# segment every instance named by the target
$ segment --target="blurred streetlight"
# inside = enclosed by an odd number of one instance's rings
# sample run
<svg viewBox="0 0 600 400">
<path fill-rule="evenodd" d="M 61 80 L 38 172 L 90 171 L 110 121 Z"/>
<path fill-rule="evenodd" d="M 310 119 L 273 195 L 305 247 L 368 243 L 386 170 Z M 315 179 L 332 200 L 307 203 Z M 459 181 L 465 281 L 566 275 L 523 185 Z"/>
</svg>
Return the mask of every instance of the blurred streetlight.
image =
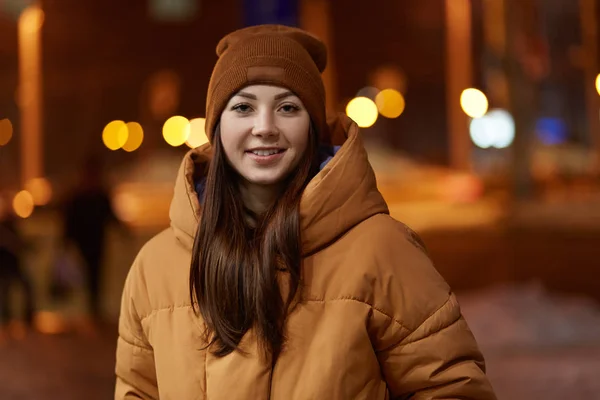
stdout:
<svg viewBox="0 0 600 400">
<path fill-rule="evenodd" d="M 128 152 L 132 152 L 136 150 L 140 147 L 143 142 L 144 136 L 143 128 L 139 123 L 135 122 L 129 122 L 126 124 L 127 134 L 127 138 L 125 142 L 122 147 L 122 149 Z"/>
<path fill-rule="evenodd" d="M 462 109 L 469 117 L 474 118 L 479 118 L 483 117 L 486 113 L 488 109 L 489 103 L 487 98 L 485 94 L 479 90 L 472 88 L 468 88 L 463 91 L 460 97 L 460 102 Z"/>
<path fill-rule="evenodd" d="M 28 218 L 33 213 L 34 207 L 34 200 L 32 194 L 25 190 L 22 190 L 16 194 L 13 200 L 13 208 L 16 215 L 22 218 Z"/>
<path fill-rule="evenodd" d="M 364 97 L 356 97 L 349 102 L 346 108 L 346 114 L 362 128 L 366 128 L 372 126 L 376 121 L 379 113 L 376 104 L 371 99 Z"/>
<path fill-rule="evenodd" d="M 188 138 L 185 144 L 191 148 L 195 148 L 200 146 L 208 142 L 208 138 L 205 131 L 205 118 L 196 118 L 191 120 L 189 124 L 190 128 L 190 133 Z"/>
<path fill-rule="evenodd" d="M 484 149 L 492 147 L 500 149 L 508 147 L 512 144 L 515 136 L 515 123 L 511 114 L 505 110 L 498 109 L 489 111 L 484 117 L 471 120 L 470 131 L 471 138 L 475 145 Z"/>
<path fill-rule="evenodd" d="M 102 139 L 105 146 L 109 149 L 114 151 L 119 149 L 123 147 L 126 143 L 128 139 L 129 135 L 128 128 L 124 121 L 119 120 L 115 120 L 107 124 L 103 131 L 102 135 Z"/>
<path fill-rule="evenodd" d="M 600 96 L 600 74 L 598 74 L 596 78 L 595 83 L 596 90 Z"/>
<path fill-rule="evenodd" d="M 8 119 L 3 119 L 1 120 L 0 121 L 0 146 L 3 146 L 9 143 L 13 135 L 13 129 L 11 121 Z"/>
<path fill-rule="evenodd" d="M 404 98 L 401 93 L 394 89 L 385 89 L 378 93 L 375 98 L 375 102 L 379 112 L 381 115 L 387 118 L 396 118 L 400 116 L 403 112 L 405 108 L 405 102 Z"/>
<path fill-rule="evenodd" d="M 173 147 L 177 147 L 183 145 L 188 139 L 190 135 L 190 121 L 186 118 L 182 116 L 173 116 L 166 121 L 163 127 L 163 136 L 166 142 Z"/>
</svg>

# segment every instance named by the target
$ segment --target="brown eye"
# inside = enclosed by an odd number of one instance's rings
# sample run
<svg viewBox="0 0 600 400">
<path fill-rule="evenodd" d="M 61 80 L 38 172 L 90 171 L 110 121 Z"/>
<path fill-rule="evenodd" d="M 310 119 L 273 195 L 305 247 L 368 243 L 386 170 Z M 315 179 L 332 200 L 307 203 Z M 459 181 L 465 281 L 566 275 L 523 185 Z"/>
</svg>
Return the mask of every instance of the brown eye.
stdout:
<svg viewBox="0 0 600 400">
<path fill-rule="evenodd" d="M 279 109 L 285 113 L 295 113 L 293 112 L 299 111 L 299 107 L 295 106 L 297 105 L 289 104 L 285 104 Z"/>
<path fill-rule="evenodd" d="M 247 104 L 239 104 L 232 107 L 232 110 L 241 113 L 247 113 L 251 111 L 251 107 Z"/>
</svg>

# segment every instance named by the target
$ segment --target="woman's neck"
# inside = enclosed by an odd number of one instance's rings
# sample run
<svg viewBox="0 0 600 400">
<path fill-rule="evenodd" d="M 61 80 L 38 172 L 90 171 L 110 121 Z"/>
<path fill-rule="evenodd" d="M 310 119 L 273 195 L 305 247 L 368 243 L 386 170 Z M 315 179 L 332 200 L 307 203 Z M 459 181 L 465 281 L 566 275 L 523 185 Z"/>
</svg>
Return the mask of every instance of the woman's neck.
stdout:
<svg viewBox="0 0 600 400">
<path fill-rule="evenodd" d="M 242 198 L 245 207 L 257 216 L 262 215 L 275 201 L 279 193 L 279 189 L 275 186 L 269 185 L 270 186 L 260 185 L 245 182 L 240 184 L 240 191 Z"/>
</svg>

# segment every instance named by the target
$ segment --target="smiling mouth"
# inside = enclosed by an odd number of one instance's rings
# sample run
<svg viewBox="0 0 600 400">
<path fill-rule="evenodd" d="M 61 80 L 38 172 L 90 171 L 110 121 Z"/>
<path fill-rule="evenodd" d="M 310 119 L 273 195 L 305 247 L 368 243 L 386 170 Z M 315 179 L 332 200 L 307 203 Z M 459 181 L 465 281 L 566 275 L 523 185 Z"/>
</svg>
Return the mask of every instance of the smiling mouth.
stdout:
<svg viewBox="0 0 600 400">
<path fill-rule="evenodd" d="M 255 155 L 264 157 L 282 153 L 286 150 L 284 149 L 253 149 L 255 150 L 250 150 L 246 151 L 246 153 L 250 153 Z"/>
</svg>

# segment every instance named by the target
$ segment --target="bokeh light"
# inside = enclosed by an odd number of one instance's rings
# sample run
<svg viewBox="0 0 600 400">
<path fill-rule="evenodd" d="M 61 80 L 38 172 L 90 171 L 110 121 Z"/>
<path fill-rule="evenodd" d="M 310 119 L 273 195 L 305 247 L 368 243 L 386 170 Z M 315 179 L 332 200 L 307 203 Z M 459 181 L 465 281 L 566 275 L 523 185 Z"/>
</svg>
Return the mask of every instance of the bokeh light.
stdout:
<svg viewBox="0 0 600 400">
<path fill-rule="evenodd" d="M 493 147 L 501 149 L 510 146 L 514 140 L 515 132 L 515 126 L 513 118 L 511 114 L 505 110 L 497 109 L 487 113 L 484 117 L 472 120 L 470 126 L 470 136 L 475 145 L 481 148 L 488 148 Z"/>
<path fill-rule="evenodd" d="M 596 78 L 595 83 L 596 89 L 599 95 L 600 95 L 600 74 L 598 74 Z"/>
<path fill-rule="evenodd" d="M 28 218 L 33 212 L 35 206 L 33 196 L 27 190 L 22 190 L 16 194 L 13 200 L 13 208 L 16 215 L 22 218 Z"/>
<path fill-rule="evenodd" d="M 140 207 L 138 200 L 135 196 L 130 193 L 124 191 L 116 193 L 113 199 L 113 204 L 117 218 L 121 221 L 126 222 L 132 222 L 136 217 L 139 213 Z"/>
<path fill-rule="evenodd" d="M 40 333 L 52 335 L 53 334 L 60 334 L 66 332 L 69 328 L 68 324 L 64 316 L 57 312 L 49 311 L 39 311 L 35 314 L 33 323 L 35 327 Z"/>
<path fill-rule="evenodd" d="M 396 90 L 392 89 L 385 89 L 377 94 L 375 101 L 380 114 L 387 118 L 396 118 L 400 116 L 403 112 L 405 108 L 405 102 L 404 98 L 401 93 Z"/>
<path fill-rule="evenodd" d="M 484 185 L 481 179 L 475 175 L 468 173 L 455 173 L 447 177 L 441 186 L 443 199 L 455 203 L 473 203 L 480 199 L 484 193 Z"/>
<path fill-rule="evenodd" d="M 168 119 L 165 123 L 163 127 L 163 136 L 166 142 L 170 145 L 174 147 L 178 147 L 185 143 L 188 139 L 190 135 L 190 123 L 188 119 L 182 116 L 175 116 Z"/>
<path fill-rule="evenodd" d="M 144 134 L 142 126 L 136 122 L 129 122 L 126 124 L 127 132 L 127 138 L 125 143 L 123 144 L 122 149 L 128 152 L 132 152 L 138 149 L 141 145 L 144 139 Z"/>
<path fill-rule="evenodd" d="M 13 129 L 11 121 L 8 119 L 4 119 L 0 120 L 0 146 L 3 146 L 7 144 L 11 139 L 13 135 Z"/>
<path fill-rule="evenodd" d="M 185 142 L 187 146 L 191 148 L 195 148 L 200 146 L 208 142 L 208 138 L 205 131 L 205 118 L 195 118 L 190 121 L 190 131 L 189 136 L 186 142 Z"/>
<path fill-rule="evenodd" d="M 35 178 L 30 180 L 25 184 L 25 188 L 32 196 L 35 206 L 42 206 L 48 204 L 52 197 L 52 188 L 50 183 L 47 179 L 43 178 Z"/>
<path fill-rule="evenodd" d="M 379 113 L 376 104 L 371 99 L 364 97 L 356 97 L 349 102 L 346 108 L 346 114 L 362 128 L 366 128 L 372 126 L 376 121 Z"/>
<path fill-rule="evenodd" d="M 545 145 L 557 145 L 565 142 L 568 137 L 568 128 L 566 123 L 563 119 L 554 117 L 541 117 L 536 121 L 535 128 L 535 132 L 538 139 Z"/>
<path fill-rule="evenodd" d="M 124 121 L 119 120 L 115 120 L 107 124 L 103 131 L 102 135 L 102 139 L 106 147 L 111 150 L 117 150 L 123 147 L 127 141 L 129 135 L 127 126 Z"/>
<path fill-rule="evenodd" d="M 477 89 L 471 88 L 464 90 L 461 95 L 460 99 L 460 103 L 463 110 L 469 117 L 474 118 L 480 118 L 484 116 L 488 110 L 489 104 L 488 100 L 484 93 Z"/>
</svg>

